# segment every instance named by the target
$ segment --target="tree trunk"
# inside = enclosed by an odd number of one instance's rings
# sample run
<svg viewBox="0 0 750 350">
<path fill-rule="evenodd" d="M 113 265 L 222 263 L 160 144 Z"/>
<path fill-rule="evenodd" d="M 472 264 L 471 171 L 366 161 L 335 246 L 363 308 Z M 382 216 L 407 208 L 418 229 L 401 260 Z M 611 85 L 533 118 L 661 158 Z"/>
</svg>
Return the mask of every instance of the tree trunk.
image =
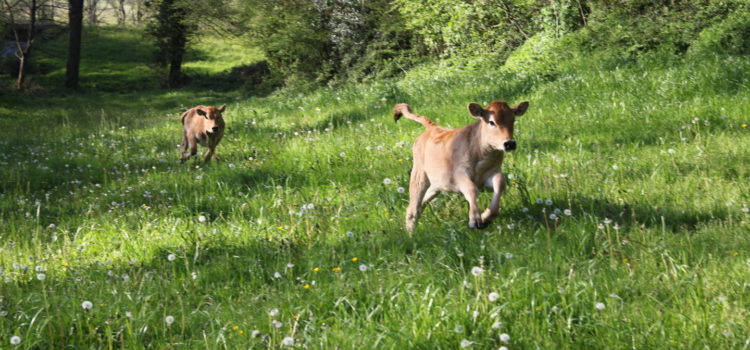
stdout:
<svg viewBox="0 0 750 350">
<path fill-rule="evenodd" d="M 16 83 L 16 89 L 21 90 L 25 87 L 27 64 L 30 60 L 36 27 L 37 0 L 32 0 L 29 9 L 29 26 L 27 35 L 26 46 L 25 48 L 21 48 L 19 57 L 19 70 Z"/>
<path fill-rule="evenodd" d="M 66 73 L 66 80 L 65 87 L 72 89 L 78 89 L 81 42 L 82 31 L 83 9 L 83 0 L 69 0 L 69 30 L 70 28 L 68 54 Z"/>
<path fill-rule="evenodd" d="M 169 72 L 168 83 L 170 88 L 176 87 L 180 85 L 182 76 L 181 71 L 181 67 L 184 53 L 185 49 L 185 45 L 183 43 L 181 47 L 174 47 L 173 51 L 171 54 L 171 59 Z"/>
<path fill-rule="evenodd" d="M 119 4 L 118 10 L 119 14 L 118 19 L 118 24 L 123 26 L 126 22 L 127 16 L 125 6 L 125 0 L 118 0 L 118 6 Z"/>
</svg>

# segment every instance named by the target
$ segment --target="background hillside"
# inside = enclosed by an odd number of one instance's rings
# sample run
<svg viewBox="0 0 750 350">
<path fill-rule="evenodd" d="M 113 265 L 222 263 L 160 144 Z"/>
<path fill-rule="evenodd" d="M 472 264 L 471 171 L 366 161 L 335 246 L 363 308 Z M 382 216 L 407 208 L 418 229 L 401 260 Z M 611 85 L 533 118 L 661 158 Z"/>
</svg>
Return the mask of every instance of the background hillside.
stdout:
<svg viewBox="0 0 750 350">
<path fill-rule="evenodd" d="M 195 2 L 219 8 L 222 16 L 204 11 L 221 30 L 195 29 L 188 44 L 179 87 L 164 88 L 167 68 L 153 58 L 160 42 L 149 35 L 148 22 L 85 26 L 79 91 L 63 90 L 67 42 L 64 26 L 35 42 L 28 86 L 21 92 L 13 90 L 13 59 L 4 61 L 0 112 L 0 348 L 317 348 L 479 348 L 483 349 L 682 348 L 745 349 L 750 341 L 750 130 L 750 9 L 744 1 L 421 1 L 314 1 L 307 8 L 294 1 Z M 508 155 L 503 169 L 511 180 L 499 217 L 484 231 L 466 228 L 464 199 L 457 195 L 442 195 L 429 206 L 413 236 L 403 231 L 412 143 L 423 127 L 408 120 L 394 123 L 389 111 L 402 101 L 442 125 L 455 128 L 474 122 L 465 106 L 472 101 L 485 104 L 496 99 L 511 102 L 530 101 L 530 109 L 515 125 L 519 148 Z M 217 150 L 220 163 L 179 162 L 180 113 L 196 104 L 226 105 L 227 133 Z"/>
</svg>

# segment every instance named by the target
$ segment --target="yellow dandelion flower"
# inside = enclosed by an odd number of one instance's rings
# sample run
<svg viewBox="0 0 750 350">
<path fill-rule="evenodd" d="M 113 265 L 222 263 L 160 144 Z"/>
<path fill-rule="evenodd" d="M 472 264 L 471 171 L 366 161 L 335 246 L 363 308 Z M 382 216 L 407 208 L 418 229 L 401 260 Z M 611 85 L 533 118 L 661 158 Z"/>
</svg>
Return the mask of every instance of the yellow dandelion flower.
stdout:
<svg viewBox="0 0 750 350">
<path fill-rule="evenodd" d="M 624 258 L 622 259 L 623 263 L 628 263 L 629 261 L 629 259 L 628 258 Z"/>
<path fill-rule="evenodd" d="M 319 272 L 320 270 L 320 268 L 318 267 L 316 267 L 311 270 L 314 272 Z"/>
<path fill-rule="evenodd" d="M 285 228 L 282 226 L 278 226 L 277 229 L 282 230 Z"/>
<path fill-rule="evenodd" d="M 297 318 L 298 320 L 300 316 L 298 315 L 293 315 L 292 318 L 296 320 Z"/>
<path fill-rule="evenodd" d="M 340 272 L 342 270 L 341 267 L 335 267 L 331 270 L 335 272 Z"/>
<path fill-rule="evenodd" d="M 731 255 L 733 256 L 737 256 L 740 254 L 736 251 L 731 251 Z"/>
<path fill-rule="evenodd" d="M 305 284 L 303 287 L 303 289 L 307 289 L 306 290 L 311 288 L 312 287 L 308 284 Z"/>
<path fill-rule="evenodd" d="M 240 335 L 243 335 L 244 333 L 243 329 L 242 331 L 241 329 L 239 332 Z"/>
<path fill-rule="evenodd" d="M 742 128 L 747 128 L 748 126 L 748 124 L 744 123 L 742 124 L 741 125 Z"/>
<path fill-rule="evenodd" d="M 236 325 L 231 328 L 234 332 L 235 331 L 239 329 L 239 328 L 240 327 Z"/>
<path fill-rule="evenodd" d="M 61 264 L 65 267 L 68 267 L 70 265 L 66 262 L 64 262 Z"/>
<path fill-rule="evenodd" d="M 350 260 L 353 262 L 357 262 L 358 260 L 358 258 L 356 257 L 354 257 Z"/>
</svg>

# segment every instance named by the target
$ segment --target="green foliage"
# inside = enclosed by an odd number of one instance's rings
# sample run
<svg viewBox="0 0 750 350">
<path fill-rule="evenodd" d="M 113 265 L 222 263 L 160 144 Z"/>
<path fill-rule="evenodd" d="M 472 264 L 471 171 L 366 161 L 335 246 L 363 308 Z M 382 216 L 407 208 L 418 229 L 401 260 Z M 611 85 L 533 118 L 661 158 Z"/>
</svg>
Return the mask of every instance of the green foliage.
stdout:
<svg viewBox="0 0 750 350">
<path fill-rule="evenodd" d="M 703 30 L 702 30 L 690 49 L 690 54 L 706 54 L 723 53 L 737 55 L 746 55 L 750 54 L 750 7 L 745 5 L 730 13 L 724 20 L 716 21 Z"/>
</svg>

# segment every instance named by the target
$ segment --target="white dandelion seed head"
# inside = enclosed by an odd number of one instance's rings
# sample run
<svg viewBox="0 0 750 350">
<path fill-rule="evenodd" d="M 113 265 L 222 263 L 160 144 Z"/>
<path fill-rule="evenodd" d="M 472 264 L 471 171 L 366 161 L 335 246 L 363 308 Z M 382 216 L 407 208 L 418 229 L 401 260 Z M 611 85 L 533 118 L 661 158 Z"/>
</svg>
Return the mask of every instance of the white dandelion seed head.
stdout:
<svg viewBox="0 0 750 350">
<path fill-rule="evenodd" d="M 352 232 L 350 231 L 346 233 L 347 237 L 350 238 L 354 238 L 355 234 Z"/>
<path fill-rule="evenodd" d="M 549 215 L 549 219 L 555 221 L 553 220 L 557 220 L 557 215 L 553 213 Z"/>
<path fill-rule="evenodd" d="M 618 165 L 612 165 L 612 169 L 614 170 L 618 170 L 619 169 Z"/>
<path fill-rule="evenodd" d="M 253 330 L 251 333 L 251 337 L 253 338 L 257 338 L 256 337 L 260 336 L 261 332 L 258 330 Z"/>
<path fill-rule="evenodd" d="M 502 328 L 503 324 L 501 322 L 497 321 L 493 323 L 491 327 L 493 329 L 498 329 Z"/>
<path fill-rule="evenodd" d="M 505 258 L 508 259 L 512 259 L 514 256 L 514 254 L 509 252 L 508 251 L 505 255 Z"/>
<path fill-rule="evenodd" d="M 293 346 L 295 342 L 294 338 L 288 336 L 284 338 L 283 337 L 282 344 L 285 346 Z"/>
<path fill-rule="evenodd" d="M 462 325 L 458 325 L 454 328 L 454 332 L 457 333 L 463 333 L 464 331 L 464 329 Z"/>
<path fill-rule="evenodd" d="M 289 262 L 286 266 L 288 267 L 286 268 L 293 268 L 294 266 L 294 264 L 290 263 Z"/>
<path fill-rule="evenodd" d="M 340 152 L 339 155 L 341 157 L 345 157 L 346 153 L 345 155 L 345 152 Z"/>
<path fill-rule="evenodd" d="M 508 350 L 508 348 L 504 346 L 502 346 L 497 349 L 499 350 Z"/>
<path fill-rule="evenodd" d="M 498 300 L 500 296 L 497 292 L 492 292 L 488 294 L 488 300 L 492 302 L 494 302 Z"/>
<path fill-rule="evenodd" d="M 392 182 L 393 181 L 389 178 L 385 178 L 383 181 L 384 184 L 387 185 L 391 184 Z"/>
<path fill-rule="evenodd" d="M 537 198 L 536 201 L 537 204 L 541 204 L 543 203 L 543 199 L 541 198 Z"/>
<path fill-rule="evenodd" d="M 83 309 L 88 310 L 92 309 L 93 305 L 93 303 L 89 301 L 83 301 L 81 305 Z"/>
<path fill-rule="evenodd" d="M 398 193 L 403 193 L 405 192 L 405 188 L 403 187 L 399 187 L 397 190 Z"/>
<path fill-rule="evenodd" d="M 44 281 L 46 278 L 46 274 L 42 273 L 38 273 L 36 276 L 37 279 L 41 281 Z"/>
<path fill-rule="evenodd" d="M 595 302 L 595 308 L 600 311 L 605 309 L 606 308 L 605 304 L 601 302 L 597 302 L 596 304 Z"/>
<path fill-rule="evenodd" d="M 170 261 L 172 261 L 176 260 L 176 256 L 174 254 L 170 254 L 167 256 L 167 260 Z"/>
<path fill-rule="evenodd" d="M 359 265 L 359 270 L 363 272 L 367 271 L 368 270 L 368 266 L 364 264 L 360 264 L 362 265 Z"/>
<path fill-rule="evenodd" d="M 283 323 L 279 321 L 275 320 L 272 321 L 272 326 L 277 329 L 282 327 L 283 325 Z"/>
<path fill-rule="evenodd" d="M 279 314 L 279 309 L 275 308 L 270 310 L 269 309 L 268 314 L 269 316 L 273 317 Z"/>
<path fill-rule="evenodd" d="M 199 223 L 200 222 L 204 222 L 206 221 L 206 217 L 204 215 L 200 215 L 198 218 Z"/>
<path fill-rule="evenodd" d="M 192 272 L 191 274 L 191 278 L 194 280 L 195 280 L 199 277 L 198 276 L 197 272 Z"/>
<path fill-rule="evenodd" d="M 282 276 L 279 272 L 275 272 L 274 274 L 274 278 L 278 279 L 282 278 Z"/>
<path fill-rule="evenodd" d="M 605 218 L 603 221 L 603 222 L 605 225 L 609 225 L 611 222 L 612 224 L 612 220 L 608 218 Z"/>
<path fill-rule="evenodd" d="M 551 206 L 553 205 L 553 201 L 550 199 L 546 199 L 545 201 L 545 205 L 547 206 Z"/>
<path fill-rule="evenodd" d="M 472 276 L 473 274 L 476 278 L 477 277 L 483 274 L 485 270 L 482 268 L 478 266 L 476 266 L 471 269 Z"/>
<path fill-rule="evenodd" d="M 529 208 L 525 207 L 522 209 L 523 214 L 524 213 L 528 213 L 529 212 Z"/>
<path fill-rule="evenodd" d="M 507 333 L 504 333 L 500 334 L 499 338 L 502 342 L 506 343 L 510 341 L 510 337 Z"/>
<path fill-rule="evenodd" d="M 125 317 L 129 318 L 133 318 L 131 317 L 133 316 L 131 312 L 127 311 L 129 312 L 125 312 Z"/>
<path fill-rule="evenodd" d="M 569 216 L 573 215 L 572 214 L 572 210 L 570 209 L 566 209 L 563 211 L 564 215 Z"/>
<path fill-rule="evenodd" d="M 169 327 L 173 322 L 174 324 L 175 318 L 173 316 L 169 315 L 165 317 L 165 322 Z"/>
<path fill-rule="evenodd" d="M 466 339 L 462 339 L 464 340 L 461 340 L 460 345 L 463 348 L 465 348 L 470 346 L 474 343 L 471 341 Z"/>
<path fill-rule="evenodd" d="M 0 317 L 4 317 L 8 315 L 8 311 L 4 310 L 1 310 L 0 313 Z"/>
<path fill-rule="evenodd" d="M 673 154 L 677 152 L 672 148 L 670 148 L 666 151 L 670 154 Z"/>
<path fill-rule="evenodd" d="M 17 345 L 21 343 L 21 337 L 17 336 L 12 336 L 10 339 L 10 344 L 13 345 Z"/>
<path fill-rule="evenodd" d="M 553 213 L 559 215 L 562 211 L 560 209 L 556 208 L 553 210 Z"/>
</svg>

